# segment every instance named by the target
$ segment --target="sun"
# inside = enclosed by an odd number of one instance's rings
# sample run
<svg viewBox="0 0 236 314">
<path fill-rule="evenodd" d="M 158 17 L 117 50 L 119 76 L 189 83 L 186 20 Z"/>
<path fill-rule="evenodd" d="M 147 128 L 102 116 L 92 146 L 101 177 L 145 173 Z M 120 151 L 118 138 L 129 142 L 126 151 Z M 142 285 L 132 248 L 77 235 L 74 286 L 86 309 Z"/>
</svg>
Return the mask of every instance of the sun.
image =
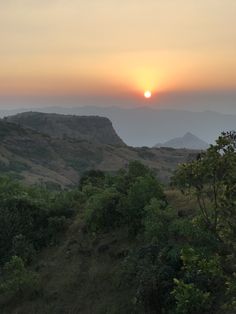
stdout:
<svg viewBox="0 0 236 314">
<path fill-rule="evenodd" d="M 148 99 L 151 98 L 152 94 L 151 92 L 147 90 L 147 91 L 144 92 L 144 97 Z"/>
</svg>

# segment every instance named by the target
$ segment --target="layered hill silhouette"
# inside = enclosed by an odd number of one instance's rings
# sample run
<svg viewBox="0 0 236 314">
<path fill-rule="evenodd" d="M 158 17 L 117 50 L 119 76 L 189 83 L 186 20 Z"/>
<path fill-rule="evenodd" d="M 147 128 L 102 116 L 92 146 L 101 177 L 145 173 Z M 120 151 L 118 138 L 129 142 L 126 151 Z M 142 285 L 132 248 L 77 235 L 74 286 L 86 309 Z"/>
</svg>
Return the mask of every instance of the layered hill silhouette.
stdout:
<svg viewBox="0 0 236 314">
<path fill-rule="evenodd" d="M 168 141 L 163 143 L 159 143 L 154 146 L 157 147 L 163 147 L 182 148 L 191 149 L 204 150 L 208 148 L 210 146 L 206 142 L 200 139 L 196 136 L 189 132 L 188 132 L 182 137 L 177 137 Z"/>
<path fill-rule="evenodd" d="M 126 108 L 108 107 L 100 108 L 102 107 L 83 106 L 85 107 L 67 108 L 46 108 L 43 110 L 65 113 L 71 113 L 81 115 L 96 115 L 109 117 L 117 131 L 121 137 L 128 145 L 137 146 L 147 146 L 151 147 L 159 142 L 164 142 L 175 137 L 180 137 L 189 131 L 207 143 L 213 143 L 220 133 L 224 131 L 234 130 L 236 123 L 236 115 L 224 114 L 212 111 L 192 112 L 193 111 L 168 109 L 150 108 L 145 107 L 125 109 Z"/>
<path fill-rule="evenodd" d="M 101 117 L 78 117 L 59 115 L 32 113 L 22 114 L 0 120 L 0 175 L 6 174 L 30 184 L 41 183 L 50 186 L 67 187 L 77 185 L 82 174 L 86 171 L 92 169 L 98 169 L 110 172 L 115 172 L 127 166 L 130 160 L 138 160 L 152 168 L 158 175 L 163 182 L 168 181 L 172 173 L 176 168 L 178 164 L 186 161 L 195 151 L 181 149 L 175 150 L 168 148 L 149 148 L 145 147 L 139 148 L 130 147 L 124 144 L 122 140 L 118 137 L 109 120 Z"/>
<path fill-rule="evenodd" d="M 201 139 L 208 143 L 213 143 L 222 131 L 234 130 L 236 123 L 236 115 L 223 114 L 211 111 L 195 112 L 185 110 L 181 110 L 153 108 L 130 108 L 87 106 L 81 107 L 78 106 L 74 107 L 63 106 L 65 107 L 50 107 L 36 108 L 32 110 L 48 113 L 56 113 L 69 115 L 90 116 L 102 116 L 110 119 L 118 134 L 127 145 L 136 146 L 145 146 L 152 147 L 157 143 L 161 143 L 175 137 L 180 137 L 189 131 Z M 17 109 L 13 110 L 0 110 L 0 116 L 3 117 L 26 111 L 26 109 Z"/>
</svg>

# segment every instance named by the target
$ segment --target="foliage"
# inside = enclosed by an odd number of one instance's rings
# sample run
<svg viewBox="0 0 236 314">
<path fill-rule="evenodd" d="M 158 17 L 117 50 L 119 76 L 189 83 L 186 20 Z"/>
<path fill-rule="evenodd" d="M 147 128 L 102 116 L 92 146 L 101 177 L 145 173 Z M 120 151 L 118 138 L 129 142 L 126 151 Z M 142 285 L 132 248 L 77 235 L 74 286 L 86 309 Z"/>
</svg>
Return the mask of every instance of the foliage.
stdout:
<svg viewBox="0 0 236 314">
<path fill-rule="evenodd" d="M 10 261 L 5 264 L 3 270 L 3 275 L 0 282 L 0 287 L 1 303 L 8 302 L 14 298 L 22 299 L 24 297 L 28 295 L 32 295 L 34 293 L 38 292 L 39 288 L 39 279 L 37 274 L 26 269 L 23 260 L 17 256 L 13 256 Z"/>
<path fill-rule="evenodd" d="M 180 280 L 175 280 L 176 287 L 173 291 L 173 294 L 176 300 L 176 309 L 175 313 L 178 314 L 200 314 L 198 313 L 204 314 L 213 313 L 211 312 L 210 311 L 211 307 L 211 303 L 209 299 L 210 298 L 210 294 L 199 289 L 193 284 L 191 283 L 187 284 Z"/>
<path fill-rule="evenodd" d="M 124 262 L 122 266 L 122 280 L 129 285 L 135 287 L 135 293 L 134 297 L 136 301 L 136 308 L 141 308 L 144 313 L 161 313 L 165 309 L 172 309 L 173 305 L 173 299 L 170 292 L 173 290 L 174 286 L 173 278 L 177 275 L 181 267 L 180 258 L 177 252 L 173 255 L 173 247 L 161 247 L 155 244 L 147 244 L 140 247 L 129 255 Z"/>
<path fill-rule="evenodd" d="M 186 313 L 190 314 L 207 313 L 224 313 L 235 308 L 235 283 L 234 276 L 236 262 L 235 258 L 236 252 L 235 234 L 236 228 L 236 150 L 236 136 L 233 132 L 222 134 L 216 142 L 205 152 L 200 154 L 196 160 L 179 166 L 172 182 L 185 193 L 196 198 L 200 211 L 185 213 L 181 212 L 181 208 L 172 208 L 162 200 L 153 198 L 146 205 L 143 211 L 138 211 L 138 204 L 142 204 L 143 196 L 149 196 L 150 188 L 145 191 L 145 184 L 139 186 L 140 182 L 146 182 L 145 177 L 139 178 L 130 190 L 134 191 L 130 198 L 133 205 L 142 218 L 143 228 L 138 229 L 140 239 L 143 239 L 143 244 L 131 256 L 127 258 L 124 267 L 124 277 L 128 276 L 130 284 L 136 287 L 135 297 L 138 303 L 143 306 L 144 312 L 151 313 Z M 136 202 L 132 200 L 136 197 Z"/>
<path fill-rule="evenodd" d="M 170 207 L 164 206 L 163 202 L 156 199 L 152 199 L 150 204 L 145 207 L 144 226 L 144 235 L 147 242 L 153 243 L 157 243 L 162 246 L 166 244 L 171 239 L 169 236 L 170 232 L 174 231 L 174 220 L 177 220 L 178 218 L 177 212 Z"/>
<path fill-rule="evenodd" d="M 202 308 L 200 312 L 216 312 L 220 309 L 232 309 L 235 305 L 235 299 L 233 295 L 235 290 L 235 284 L 234 277 L 236 261 L 235 259 L 236 251 L 236 244 L 235 240 L 236 232 L 236 133 L 232 132 L 222 134 L 216 142 L 216 145 L 212 145 L 207 151 L 199 155 L 196 161 L 180 166 L 176 173 L 173 181 L 183 192 L 195 196 L 199 206 L 199 211 L 193 221 L 195 226 L 208 241 L 204 243 L 204 237 L 197 242 L 192 240 L 189 244 L 189 248 L 182 251 L 183 268 L 182 269 L 182 279 L 179 281 L 181 289 L 175 290 L 175 295 L 178 295 L 178 302 L 183 305 L 183 295 L 189 295 L 188 300 L 189 304 L 192 297 L 195 293 L 204 300 L 206 296 L 211 307 L 211 311 Z M 195 309 L 187 309 L 187 313 L 199 313 Z M 201 304 L 200 298 L 197 303 Z"/>
<path fill-rule="evenodd" d="M 121 204 L 121 210 L 123 213 L 128 225 L 129 225 L 131 231 L 135 234 L 140 231 L 140 229 L 142 226 L 142 221 L 145 215 L 145 206 L 149 204 L 152 199 L 155 198 L 161 201 L 162 206 L 165 207 L 165 201 L 164 203 L 165 197 L 162 188 L 156 178 L 150 175 L 146 175 L 142 177 L 138 177 L 134 183 L 131 186 L 128 191 L 127 196 L 123 200 Z"/>
<path fill-rule="evenodd" d="M 19 255 L 27 263 L 31 261 L 37 251 L 50 243 L 53 238 L 56 238 L 59 232 L 65 230 L 67 220 L 74 215 L 75 209 L 75 200 L 81 200 L 81 192 L 71 192 L 57 193 L 49 192 L 43 189 L 37 188 L 27 188 L 7 178 L 0 178 L 0 195 L 1 199 L 0 210 L 0 264 L 6 263 L 12 255 Z"/>
<path fill-rule="evenodd" d="M 98 170 L 91 170 L 84 173 L 80 180 L 80 187 L 82 190 L 84 186 L 90 184 L 94 186 L 102 187 L 100 186 L 102 186 L 105 179 L 105 175 L 102 171 Z"/>
<path fill-rule="evenodd" d="M 93 231 L 106 231 L 118 226 L 125 225 L 129 227 L 130 234 L 135 235 L 139 232 L 143 224 L 143 218 L 145 215 L 145 206 L 149 204 L 152 198 L 157 198 L 162 202 L 162 206 L 165 207 L 165 196 L 162 187 L 150 170 L 135 160 L 134 162 L 130 163 L 127 171 L 120 171 L 116 176 L 102 176 L 100 172 L 91 172 L 92 176 L 83 181 L 82 190 L 88 198 L 86 204 L 86 221 L 90 230 Z"/>
<path fill-rule="evenodd" d="M 182 208 L 183 200 L 170 205 L 167 201 L 163 188 L 152 171 L 137 161 L 130 163 L 126 169 L 121 169 L 117 174 L 109 175 L 95 169 L 83 175 L 78 189 L 57 193 L 41 188 L 26 188 L 8 179 L 0 179 L 0 261 L 3 266 L 0 290 L 5 296 L 19 296 L 35 291 L 34 287 L 38 286 L 37 276 L 24 267 L 32 262 L 34 255 L 48 244 L 56 244 L 74 216 L 79 213 L 79 221 L 84 220 L 85 226 L 82 230 L 101 238 L 109 237 L 109 232 L 122 234 L 127 241 L 124 251 L 122 242 L 117 244 L 122 253 L 111 250 L 106 257 L 115 268 L 119 277 L 119 288 L 129 292 L 131 297 L 129 310 L 133 313 L 194 314 L 205 313 L 230 314 L 236 312 L 236 241 L 236 136 L 233 132 L 222 134 L 214 145 L 205 152 L 200 154 L 197 159 L 178 167 L 172 183 L 191 199 L 195 198 L 198 205 L 188 211 L 188 203 Z M 105 245 L 110 250 L 113 244 Z M 102 249 L 98 254 L 102 256 Z"/>
<path fill-rule="evenodd" d="M 173 180 L 176 185 L 184 191 L 193 192 L 196 197 L 201 212 L 201 216 L 207 227 L 217 234 L 219 237 L 226 236 L 235 237 L 236 215 L 235 216 L 236 193 L 236 133 L 230 132 L 228 133 L 223 133 L 216 142 L 216 145 L 212 145 L 207 151 L 199 155 L 197 160 L 187 164 L 183 164 L 177 171 Z"/>
<path fill-rule="evenodd" d="M 108 231 L 119 223 L 120 219 L 120 214 L 116 209 L 120 194 L 113 188 L 109 188 L 100 191 L 89 198 L 86 209 L 86 214 L 85 219 L 90 231 L 96 232 L 99 231 Z"/>
<path fill-rule="evenodd" d="M 14 237 L 12 241 L 12 246 L 11 255 L 16 256 L 20 256 L 25 263 L 30 263 L 34 257 L 36 253 L 36 252 L 32 243 L 29 242 L 29 241 L 24 235 L 20 234 Z"/>
<path fill-rule="evenodd" d="M 222 306 L 222 310 L 225 312 L 234 313 L 236 312 L 236 273 L 233 273 L 232 277 L 228 279 L 228 280 L 226 283 L 226 289 L 225 302 Z"/>
</svg>

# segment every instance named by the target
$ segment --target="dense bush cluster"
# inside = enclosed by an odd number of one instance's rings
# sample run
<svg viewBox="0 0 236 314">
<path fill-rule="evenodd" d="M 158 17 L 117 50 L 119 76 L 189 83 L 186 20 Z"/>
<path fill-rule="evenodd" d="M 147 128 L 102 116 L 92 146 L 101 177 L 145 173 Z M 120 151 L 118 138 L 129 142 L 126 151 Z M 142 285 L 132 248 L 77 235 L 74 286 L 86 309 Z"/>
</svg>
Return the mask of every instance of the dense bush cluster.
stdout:
<svg viewBox="0 0 236 314">
<path fill-rule="evenodd" d="M 9 262 L 5 264 L 2 272 L 2 276 L 0 286 L 0 302 L 12 301 L 13 298 L 20 300 L 26 296 L 28 297 L 38 293 L 39 291 L 39 276 L 34 272 L 27 270 L 22 259 L 17 256 L 12 256 Z"/>
<path fill-rule="evenodd" d="M 73 215 L 76 205 L 72 200 L 79 196 L 80 192 L 72 192 L 58 193 L 48 192 L 41 188 L 27 188 L 7 178 L 0 178 L 0 196 L 1 200 L 0 207 L 0 265 L 7 261 L 11 256 L 16 255 L 22 257 L 27 264 L 33 257 L 35 252 L 55 241 L 59 233 L 65 229 L 68 219 Z"/>
<path fill-rule="evenodd" d="M 166 206 L 166 199 L 162 188 L 160 184 L 156 179 L 153 173 L 141 163 L 135 161 L 129 164 L 127 171 L 122 170 L 115 176 L 105 176 L 102 178 L 99 172 L 93 172 L 89 173 L 87 180 L 82 182 L 87 182 L 87 185 L 83 185 L 82 191 L 87 194 L 85 218 L 89 229 L 94 232 L 106 232 L 116 227 L 127 226 L 130 234 L 137 235 L 143 228 L 144 223 L 144 218 L 146 214 L 145 207 L 154 198 L 159 200 L 163 208 Z"/>
<path fill-rule="evenodd" d="M 75 213 L 78 201 L 81 195 L 81 191 L 61 192 L 63 193 L 45 191 L 45 189 L 40 187 L 28 188 L 8 178 L 2 177 L 0 180 L 0 278 L 0 303 L 4 302 L 11 297 L 22 296 L 27 291 L 34 291 L 37 286 L 38 279 L 36 274 L 27 270 L 26 267 L 35 259 L 38 252 L 43 248 L 57 243 L 58 238 L 66 228 Z"/>
</svg>

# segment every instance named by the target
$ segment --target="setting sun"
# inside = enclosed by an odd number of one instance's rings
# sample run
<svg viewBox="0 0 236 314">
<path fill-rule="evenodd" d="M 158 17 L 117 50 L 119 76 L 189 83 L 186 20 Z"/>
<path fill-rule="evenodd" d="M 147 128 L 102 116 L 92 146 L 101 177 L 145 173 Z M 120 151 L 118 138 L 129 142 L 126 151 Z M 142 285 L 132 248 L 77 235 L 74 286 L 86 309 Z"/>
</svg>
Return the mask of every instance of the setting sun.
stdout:
<svg viewBox="0 0 236 314">
<path fill-rule="evenodd" d="M 149 98 L 151 98 L 152 94 L 150 91 L 145 91 L 144 93 L 144 97 L 148 99 Z"/>
</svg>

